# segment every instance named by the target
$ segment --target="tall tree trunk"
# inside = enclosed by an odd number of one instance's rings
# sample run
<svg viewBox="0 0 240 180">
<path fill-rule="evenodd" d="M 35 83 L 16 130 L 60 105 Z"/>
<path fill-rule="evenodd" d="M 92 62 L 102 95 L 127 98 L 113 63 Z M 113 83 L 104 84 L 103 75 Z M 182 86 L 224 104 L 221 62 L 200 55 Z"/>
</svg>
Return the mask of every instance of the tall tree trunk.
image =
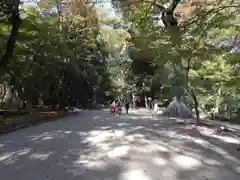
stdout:
<svg viewBox="0 0 240 180">
<path fill-rule="evenodd" d="M 192 96 L 194 103 L 194 107 L 196 115 L 196 123 L 199 124 L 200 124 L 200 117 L 199 108 L 199 104 L 196 96 L 193 90 L 189 87 L 188 86 L 188 91 L 191 96 Z"/>
<path fill-rule="evenodd" d="M 50 99 L 50 103 L 52 107 L 52 110 L 56 110 L 56 99 L 55 88 L 54 84 L 51 84 L 50 87 L 49 91 L 51 92 L 49 92 L 50 96 L 49 99 L 50 97 L 49 101 Z"/>
<path fill-rule="evenodd" d="M 194 107 L 196 115 L 196 124 L 200 124 L 200 116 L 199 109 L 199 105 L 196 94 L 195 93 L 190 83 L 189 78 L 189 72 L 191 68 L 191 60 L 193 59 L 189 58 L 187 62 L 186 75 L 186 80 L 188 93 L 190 94 L 194 102 Z"/>
<path fill-rule="evenodd" d="M 214 113 L 215 115 L 221 113 L 219 112 L 221 101 L 222 87 L 221 84 L 219 88 L 218 87 L 217 95 L 215 103 Z"/>
<path fill-rule="evenodd" d="M 136 106 L 136 98 L 134 93 L 132 93 L 132 99 L 133 107 L 135 110 Z"/>
<path fill-rule="evenodd" d="M 2 93 L 0 99 L 0 108 L 2 108 L 4 99 L 5 99 L 6 93 L 7 92 L 6 88 L 6 84 L 3 82 L 2 84 L 2 88 L 1 89 Z"/>
<path fill-rule="evenodd" d="M 7 65 L 9 61 L 10 58 L 12 57 L 17 37 L 21 22 L 19 11 L 19 6 L 20 0 L 15 0 L 11 5 L 7 4 L 8 5 L 8 9 L 11 10 L 11 15 L 12 25 L 11 32 L 9 38 L 7 42 L 7 46 L 5 52 L 1 58 L 0 61 L 0 69 L 4 69 Z"/>
<path fill-rule="evenodd" d="M 181 55 L 177 55 L 173 57 L 172 63 L 173 69 L 175 73 L 175 82 L 173 82 L 173 88 L 175 88 L 175 97 L 164 112 L 163 115 L 171 116 L 175 116 L 183 118 L 192 118 L 192 116 L 191 112 L 186 106 L 183 101 L 184 97 L 184 93 L 187 83 L 186 79 L 185 78 L 185 70 L 182 63 L 182 59 Z M 166 8 L 165 8 L 161 6 L 161 8 L 163 8 L 162 16 L 162 20 L 166 29 L 169 34 L 171 38 L 172 47 L 177 51 L 181 46 L 182 40 L 180 27 L 178 27 L 178 25 L 177 21 L 174 16 L 174 11 L 180 1 L 181 0 L 172 0 L 170 5 Z"/>
<path fill-rule="evenodd" d="M 23 90 L 20 84 L 15 87 L 21 100 L 22 100 L 22 104 L 21 109 L 26 109 L 27 103 L 26 105 L 26 101 Z"/>
<path fill-rule="evenodd" d="M 18 82 L 17 79 L 17 78 L 14 73 L 9 71 L 9 75 L 11 76 L 11 84 L 15 87 L 13 88 L 17 91 L 18 95 L 22 102 L 22 106 L 21 108 L 25 109 L 26 107 L 26 101 L 23 89 L 21 85 L 22 84 Z"/>
<path fill-rule="evenodd" d="M 148 108 L 148 101 L 146 93 L 144 96 L 145 108 Z"/>
</svg>

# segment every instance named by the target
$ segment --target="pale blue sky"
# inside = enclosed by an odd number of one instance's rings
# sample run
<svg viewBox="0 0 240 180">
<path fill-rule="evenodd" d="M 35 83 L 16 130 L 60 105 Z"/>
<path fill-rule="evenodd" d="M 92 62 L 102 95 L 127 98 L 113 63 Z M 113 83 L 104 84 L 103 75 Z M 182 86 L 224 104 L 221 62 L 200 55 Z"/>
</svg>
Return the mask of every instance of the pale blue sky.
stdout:
<svg viewBox="0 0 240 180">
<path fill-rule="evenodd" d="M 121 17 L 120 13 L 116 12 L 116 11 L 113 7 L 112 2 L 111 4 L 112 0 L 94 0 L 94 2 L 96 2 L 95 6 L 101 13 L 102 11 L 103 16 L 109 18 L 117 18 L 117 19 L 121 18 Z M 24 5 L 27 6 L 36 6 L 36 2 L 39 2 L 39 0 L 22 0 L 23 3 L 24 1 Z"/>
<path fill-rule="evenodd" d="M 97 2 L 98 3 L 94 6 L 97 8 L 102 12 L 105 17 L 112 18 L 119 18 L 117 19 L 121 18 L 121 17 L 120 13 L 116 12 L 116 11 L 113 7 L 112 2 L 111 4 L 112 0 L 96 0 Z"/>
</svg>

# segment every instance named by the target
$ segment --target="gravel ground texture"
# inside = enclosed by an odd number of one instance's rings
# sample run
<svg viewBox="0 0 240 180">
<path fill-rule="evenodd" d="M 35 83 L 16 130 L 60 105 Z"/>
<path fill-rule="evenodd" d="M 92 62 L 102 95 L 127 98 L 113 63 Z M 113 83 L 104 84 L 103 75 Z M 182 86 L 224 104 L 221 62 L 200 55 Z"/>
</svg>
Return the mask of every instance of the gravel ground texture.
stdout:
<svg viewBox="0 0 240 180">
<path fill-rule="evenodd" d="M 176 120 L 157 116 L 144 109 L 139 109 L 134 111 L 130 111 L 130 114 L 114 115 L 105 110 L 87 111 L 78 115 L 64 118 L 58 121 L 53 121 L 0 136 L 0 172 L 2 180 L 227 180 L 240 180 L 240 151 L 237 150 L 236 145 L 240 143 L 238 137 L 225 133 L 217 133 L 214 128 L 200 126 L 196 127 L 192 124 L 184 125 L 176 122 Z"/>
</svg>

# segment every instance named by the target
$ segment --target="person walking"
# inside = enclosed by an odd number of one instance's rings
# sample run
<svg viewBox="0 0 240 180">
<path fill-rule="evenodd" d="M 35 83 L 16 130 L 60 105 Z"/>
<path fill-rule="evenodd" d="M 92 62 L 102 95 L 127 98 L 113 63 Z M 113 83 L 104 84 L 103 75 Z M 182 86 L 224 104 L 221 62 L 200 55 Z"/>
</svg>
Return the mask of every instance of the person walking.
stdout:
<svg viewBox="0 0 240 180">
<path fill-rule="evenodd" d="M 118 97 L 116 105 L 116 111 L 119 115 L 120 114 L 122 113 L 121 102 L 121 101 Z"/>
<path fill-rule="evenodd" d="M 120 99 L 118 99 L 116 105 L 117 107 L 121 107 L 121 103 Z"/>
<path fill-rule="evenodd" d="M 126 97 L 125 101 L 125 105 L 126 113 L 127 115 L 129 110 L 130 104 L 130 103 Z"/>
</svg>

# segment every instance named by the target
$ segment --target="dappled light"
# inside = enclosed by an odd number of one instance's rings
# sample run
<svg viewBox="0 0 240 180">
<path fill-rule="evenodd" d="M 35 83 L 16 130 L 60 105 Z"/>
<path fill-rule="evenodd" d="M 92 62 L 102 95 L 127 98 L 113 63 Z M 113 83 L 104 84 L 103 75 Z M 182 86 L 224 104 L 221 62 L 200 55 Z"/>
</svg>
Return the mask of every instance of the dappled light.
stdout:
<svg viewBox="0 0 240 180">
<path fill-rule="evenodd" d="M 171 180 L 178 180 L 189 176 L 199 178 L 205 177 L 211 179 L 221 180 L 227 175 L 234 180 L 239 176 L 240 160 L 240 154 L 235 150 L 233 145 L 237 143 L 237 139 L 226 140 L 227 136 L 222 135 L 222 140 L 212 128 L 206 127 L 178 124 L 175 119 L 162 118 L 157 121 L 158 117 L 150 112 L 138 110 L 140 113 L 131 113 L 127 115 L 117 116 L 113 116 L 109 119 L 109 112 L 101 111 L 86 112 L 84 117 L 72 117 L 67 121 L 58 121 L 56 125 L 55 123 L 39 125 L 37 132 L 32 132 L 31 128 L 4 136 L 0 137 L 2 144 L 0 151 L 0 171 L 3 176 L 13 179 L 14 176 L 9 169 L 22 165 L 20 169 L 24 175 L 20 177 L 32 177 L 27 170 L 38 171 L 46 166 L 50 166 L 49 170 L 39 176 L 42 177 L 48 176 L 50 172 L 53 177 L 70 178 L 90 179 L 95 180 L 100 179 L 135 180 L 133 179 L 152 180 L 163 178 L 167 178 Z M 14 136 L 16 143 L 9 140 Z M 58 175 L 52 174 L 52 171 L 57 171 Z M 28 169 L 26 164 L 32 164 Z"/>
<path fill-rule="evenodd" d="M 0 157 L 0 161 L 1 161 L 7 164 L 13 164 L 19 157 L 27 155 L 31 152 L 31 149 L 30 149 L 26 147 L 27 148 L 23 148 L 23 149 L 12 152 L 3 153 Z"/>
<path fill-rule="evenodd" d="M 173 164 L 174 162 L 177 167 L 178 165 L 178 168 L 185 169 L 195 169 L 201 167 L 202 165 L 201 161 L 193 158 L 181 155 L 177 155 L 172 158 Z"/>
<path fill-rule="evenodd" d="M 232 136 L 228 134 L 223 135 L 219 134 L 216 134 L 216 130 L 208 130 L 208 132 L 205 131 L 207 130 L 202 130 L 202 132 L 201 133 L 210 137 L 218 139 L 224 142 L 229 143 L 239 144 L 240 142 L 240 138 L 236 136 Z"/>
<path fill-rule="evenodd" d="M 100 117 L 101 116 L 97 116 L 93 117 L 93 119 L 99 119 Z"/>
<path fill-rule="evenodd" d="M 156 165 L 162 167 L 160 166 L 164 166 L 168 164 L 167 160 L 163 158 L 159 157 L 155 157 L 154 159 L 153 157 L 153 163 L 156 164 Z"/>
<path fill-rule="evenodd" d="M 48 152 L 50 153 L 45 154 L 47 153 L 41 154 L 43 153 L 32 153 L 29 157 L 30 159 L 41 160 L 45 160 L 49 158 L 49 156 L 54 152 Z"/>
<path fill-rule="evenodd" d="M 134 170 L 129 170 L 123 173 L 119 179 L 120 180 L 132 180 L 136 179 L 141 180 L 152 180 L 152 178 L 148 177 L 144 171 L 144 170 L 135 169 L 137 170 L 132 169 Z"/>
<path fill-rule="evenodd" d="M 234 124 L 240 122 L 240 73 L 239 0 L 170 0 L 95 0 L 2 0 L 0 4 L 0 173 L 2 180 L 240 180 L 240 125 Z"/>
</svg>

